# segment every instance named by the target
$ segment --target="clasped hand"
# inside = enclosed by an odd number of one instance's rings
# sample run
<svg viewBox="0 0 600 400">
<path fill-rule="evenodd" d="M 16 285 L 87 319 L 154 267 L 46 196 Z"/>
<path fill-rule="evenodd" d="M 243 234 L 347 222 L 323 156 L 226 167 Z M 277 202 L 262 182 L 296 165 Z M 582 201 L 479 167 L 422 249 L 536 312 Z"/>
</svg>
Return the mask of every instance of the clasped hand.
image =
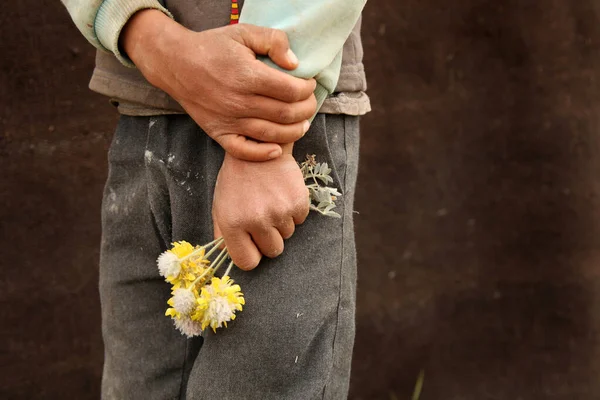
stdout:
<svg viewBox="0 0 600 400">
<path fill-rule="evenodd" d="M 297 78 L 268 66 L 257 59 L 257 55 L 266 55 L 282 69 L 293 70 L 298 66 L 298 60 L 291 50 L 285 33 L 278 30 L 241 24 L 200 32 L 193 32 L 178 24 L 159 11 L 147 10 L 138 13 L 127 23 L 121 38 L 122 47 L 149 82 L 166 92 L 176 100 L 207 134 L 221 145 L 227 153 L 218 177 L 213 204 L 213 219 L 216 235 L 222 235 L 234 261 L 241 269 L 251 269 L 257 266 L 262 255 L 276 258 L 283 250 L 283 241 L 294 233 L 295 225 L 303 222 L 309 211 L 308 195 L 301 172 L 291 154 L 291 145 L 305 134 L 310 126 L 308 120 L 316 113 L 315 80 Z"/>
</svg>

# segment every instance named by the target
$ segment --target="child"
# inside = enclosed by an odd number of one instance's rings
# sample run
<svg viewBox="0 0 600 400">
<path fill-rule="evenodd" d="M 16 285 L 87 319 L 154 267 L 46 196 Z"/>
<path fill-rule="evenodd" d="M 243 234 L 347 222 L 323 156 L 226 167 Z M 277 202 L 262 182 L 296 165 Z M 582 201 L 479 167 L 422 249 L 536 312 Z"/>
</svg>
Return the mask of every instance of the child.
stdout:
<svg viewBox="0 0 600 400">
<path fill-rule="evenodd" d="M 356 268 L 352 212 L 358 157 L 358 116 L 370 111 L 363 68 L 359 17 L 366 0 L 246 0 L 241 13 L 237 0 L 168 0 L 165 6 L 156 0 L 63 0 L 78 28 L 99 50 L 90 89 L 109 96 L 122 115 L 109 153 L 109 175 L 103 200 L 100 280 L 105 354 L 102 399 L 341 399 L 347 396 L 354 331 Z M 231 274 L 244 290 L 247 306 L 229 329 L 187 340 L 163 314 L 170 287 L 158 274 L 155 258 L 174 241 L 185 240 L 198 244 L 209 242 L 214 236 L 223 236 L 235 264 L 246 271 L 255 268 L 264 256 L 259 269 Z M 332 167 L 334 183 L 344 195 L 337 201 L 340 220 L 308 214 L 307 190 L 297 162 L 312 153 Z"/>
</svg>

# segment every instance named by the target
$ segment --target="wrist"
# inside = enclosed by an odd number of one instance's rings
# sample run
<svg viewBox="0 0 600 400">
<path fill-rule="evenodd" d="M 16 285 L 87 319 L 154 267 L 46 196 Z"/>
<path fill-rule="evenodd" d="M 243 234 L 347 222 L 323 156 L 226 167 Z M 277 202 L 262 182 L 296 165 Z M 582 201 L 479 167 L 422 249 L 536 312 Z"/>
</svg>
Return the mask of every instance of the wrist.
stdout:
<svg viewBox="0 0 600 400">
<path fill-rule="evenodd" d="M 164 8 L 158 0 L 102 0 L 97 10 L 93 20 L 93 24 L 89 24 L 97 38 L 98 43 L 105 50 L 113 53 L 118 60 L 124 65 L 130 67 L 135 67 L 131 60 L 121 51 L 120 40 L 123 29 L 135 14 L 143 10 L 153 9 L 158 10 L 166 15 L 172 17 L 168 10 Z"/>
<path fill-rule="evenodd" d="M 120 37 L 120 46 L 147 79 L 153 81 L 153 75 L 160 76 L 160 71 L 155 71 L 156 60 L 167 56 L 166 51 L 171 45 L 175 36 L 186 30 L 162 12 L 155 9 L 144 9 L 133 15 L 124 27 Z"/>
</svg>

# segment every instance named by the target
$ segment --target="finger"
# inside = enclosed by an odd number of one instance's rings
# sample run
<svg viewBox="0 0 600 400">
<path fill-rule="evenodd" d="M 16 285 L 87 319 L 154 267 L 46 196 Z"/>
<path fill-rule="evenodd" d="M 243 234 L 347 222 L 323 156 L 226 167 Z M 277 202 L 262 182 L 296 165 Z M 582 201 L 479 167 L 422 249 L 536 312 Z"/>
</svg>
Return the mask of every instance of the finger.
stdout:
<svg viewBox="0 0 600 400">
<path fill-rule="evenodd" d="M 243 133 L 248 137 L 260 142 L 285 144 L 294 142 L 303 137 L 310 127 L 310 123 L 306 120 L 302 122 L 292 124 L 284 125 L 260 119 L 245 119 L 241 121 L 241 127 Z"/>
<path fill-rule="evenodd" d="M 276 227 L 283 239 L 287 240 L 288 239 L 293 236 L 293 235 L 295 231 L 295 225 L 294 220 L 291 218 L 283 221 L 279 224 Z"/>
<path fill-rule="evenodd" d="M 246 104 L 244 108 L 244 117 L 251 117 L 258 118 L 281 124 L 290 124 L 307 121 L 316 113 L 317 102 L 313 93 L 307 99 L 293 103 L 289 103 L 263 96 L 252 96 Z"/>
<path fill-rule="evenodd" d="M 214 238 L 215 240 L 222 237 L 222 233 L 218 224 L 214 217 L 214 211 L 213 214 L 213 224 Z"/>
<path fill-rule="evenodd" d="M 283 239 L 280 233 L 275 227 L 264 229 L 258 229 L 251 232 L 252 239 L 260 251 L 263 255 L 270 258 L 274 258 L 278 256 L 283 252 L 284 246 Z"/>
<path fill-rule="evenodd" d="M 223 235 L 221 230 L 216 220 L 215 215 L 213 210 L 213 224 L 214 238 L 215 240 L 221 238 L 222 238 Z M 223 249 L 225 247 L 225 243 L 224 242 L 218 247 L 221 249 Z"/>
<path fill-rule="evenodd" d="M 260 143 L 249 139 L 245 136 L 236 134 L 229 134 L 220 136 L 216 139 L 220 146 L 232 156 L 238 159 L 248 161 L 253 161 L 257 162 L 266 161 L 279 157 L 282 153 L 281 147 L 275 143 Z"/>
<path fill-rule="evenodd" d="M 285 69 L 290 70 L 297 68 L 299 62 L 297 57 L 290 48 L 288 38 L 286 33 L 280 30 L 256 26 L 252 25 L 240 24 L 239 27 L 243 44 L 259 55 L 266 55 L 278 66 Z"/>
<path fill-rule="evenodd" d="M 254 64 L 246 71 L 241 71 L 239 80 L 241 87 L 252 93 L 258 94 L 269 97 L 289 103 L 298 102 L 309 98 L 314 92 L 316 88 L 316 81 L 313 79 L 304 79 L 295 77 L 281 71 L 272 68 L 260 61 L 256 60 Z"/>
<path fill-rule="evenodd" d="M 310 208 L 310 202 L 308 193 L 307 191 L 306 197 L 299 198 L 297 203 L 295 207 L 294 206 L 293 219 L 295 224 L 298 225 L 303 224 L 309 214 Z"/>
<path fill-rule="evenodd" d="M 232 230 L 224 232 L 224 237 L 230 257 L 236 266 L 243 270 L 251 270 L 258 266 L 262 256 L 259 250 L 247 232 L 240 230 Z"/>
</svg>

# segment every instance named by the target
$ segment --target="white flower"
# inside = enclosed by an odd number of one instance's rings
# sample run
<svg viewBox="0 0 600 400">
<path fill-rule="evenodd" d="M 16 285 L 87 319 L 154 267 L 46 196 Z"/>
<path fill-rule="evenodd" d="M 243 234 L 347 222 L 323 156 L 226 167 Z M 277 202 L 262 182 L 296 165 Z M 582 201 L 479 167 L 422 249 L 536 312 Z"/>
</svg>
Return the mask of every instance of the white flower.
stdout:
<svg viewBox="0 0 600 400">
<path fill-rule="evenodd" d="M 221 297 L 217 297 L 211 299 L 205 312 L 203 320 L 214 329 L 222 327 L 223 323 L 226 323 L 230 321 L 235 318 L 235 305 L 230 303 L 227 298 Z"/>
<path fill-rule="evenodd" d="M 183 315 L 189 315 L 196 305 L 196 300 L 194 295 L 191 290 L 187 289 L 179 288 L 174 291 L 173 296 L 173 306 L 176 311 Z"/>
<path fill-rule="evenodd" d="M 179 258 L 173 253 L 169 251 L 166 251 L 160 255 L 157 260 L 160 275 L 166 278 L 169 277 L 177 277 L 181 270 L 181 263 Z"/>
<path fill-rule="evenodd" d="M 185 335 L 189 338 L 201 335 L 202 331 L 201 324 L 190 319 L 186 317 L 180 318 L 173 318 L 175 326 L 181 333 Z"/>
<path fill-rule="evenodd" d="M 214 330 L 223 326 L 227 326 L 227 322 L 231 321 L 235 319 L 235 311 L 242 311 L 242 305 L 245 303 L 239 285 L 233 285 L 233 281 L 228 277 L 218 278 L 214 277 L 211 284 L 202 288 L 202 299 L 206 300 L 207 306 L 204 312 L 202 320 L 202 326 L 205 327 L 209 326 Z"/>
</svg>

